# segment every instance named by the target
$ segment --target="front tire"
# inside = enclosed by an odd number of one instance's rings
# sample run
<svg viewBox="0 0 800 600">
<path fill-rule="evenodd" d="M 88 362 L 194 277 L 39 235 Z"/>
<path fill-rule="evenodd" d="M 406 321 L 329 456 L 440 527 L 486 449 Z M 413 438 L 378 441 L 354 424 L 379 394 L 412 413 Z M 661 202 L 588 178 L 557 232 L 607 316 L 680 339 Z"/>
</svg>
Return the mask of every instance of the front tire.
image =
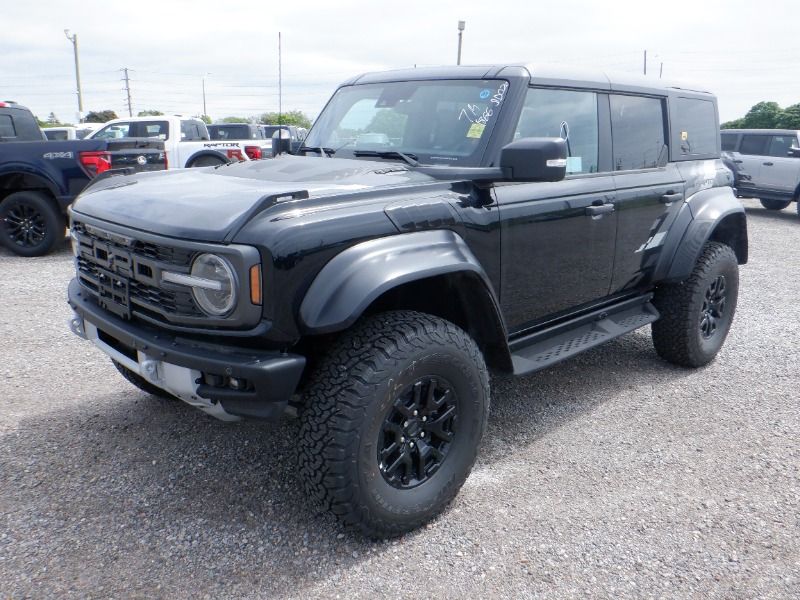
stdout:
<svg viewBox="0 0 800 600">
<path fill-rule="evenodd" d="M 312 376 L 300 416 L 299 466 L 309 497 L 336 515 L 344 524 L 372 538 L 392 537 L 416 528 L 439 514 L 458 492 L 472 468 L 487 421 L 489 405 L 489 379 L 484 360 L 476 344 L 463 330 L 443 319 L 416 312 L 402 311 L 379 314 L 363 319 L 335 342 Z"/>
<path fill-rule="evenodd" d="M 64 217 L 54 205 L 50 198 L 43 193 L 35 191 L 20 191 L 8 195 L 0 204 L 0 243 L 16 254 L 27 257 L 41 256 L 48 253 L 59 241 L 63 241 L 66 227 Z"/>
<path fill-rule="evenodd" d="M 662 315 L 652 326 L 652 337 L 656 351 L 663 359 L 681 366 L 696 368 L 707 364 L 713 360 L 725 341 L 731 325 L 737 304 L 739 280 L 737 258 L 731 247 L 717 242 L 706 242 L 689 279 L 683 282 L 663 285 L 656 289 L 653 303 Z"/>
<path fill-rule="evenodd" d="M 765 209 L 770 210 L 777 211 L 782 210 L 789 206 L 792 200 L 787 200 L 785 201 L 781 200 L 777 200 L 761 199 L 760 202 Z"/>
</svg>

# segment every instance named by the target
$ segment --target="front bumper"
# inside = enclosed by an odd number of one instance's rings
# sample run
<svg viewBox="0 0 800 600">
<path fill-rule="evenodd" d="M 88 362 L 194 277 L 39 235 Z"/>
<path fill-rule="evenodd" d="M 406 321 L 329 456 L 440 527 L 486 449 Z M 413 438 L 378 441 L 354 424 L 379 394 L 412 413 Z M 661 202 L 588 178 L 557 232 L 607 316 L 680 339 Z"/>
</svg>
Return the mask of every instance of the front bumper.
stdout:
<svg viewBox="0 0 800 600">
<path fill-rule="evenodd" d="M 303 356 L 227 345 L 174 336 L 164 331 L 124 320 L 102 309 L 89 294 L 83 291 L 77 280 L 73 279 L 68 286 L 68 301 L 75 314 L 69 325 L 76 334 L 92 342 L 111 358 L 156 386 L 222 420 L 237 420 L 241 417 L 273 419 L 283 414 L 300 380 L 306 361 Z M 232 379 L 246 383 L 245 389 L 233 389 L 229 383 Z"/>
</svg>

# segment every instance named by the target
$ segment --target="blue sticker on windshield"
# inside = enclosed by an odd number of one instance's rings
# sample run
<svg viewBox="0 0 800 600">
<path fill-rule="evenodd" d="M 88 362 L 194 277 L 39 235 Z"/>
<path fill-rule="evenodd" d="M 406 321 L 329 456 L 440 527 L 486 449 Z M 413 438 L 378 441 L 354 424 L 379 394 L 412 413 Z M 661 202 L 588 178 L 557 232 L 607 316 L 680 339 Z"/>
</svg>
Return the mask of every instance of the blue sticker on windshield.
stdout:
<svg viewBox="0 0 800 600">
<path fill-rule="evenodd" d="M 493 92 L 489 89 L 484 89 L 480 92 L 479 97 L 480 99 L 484 100 L 488 98 L 489 98 L 492 93 Z"/>
</svg>

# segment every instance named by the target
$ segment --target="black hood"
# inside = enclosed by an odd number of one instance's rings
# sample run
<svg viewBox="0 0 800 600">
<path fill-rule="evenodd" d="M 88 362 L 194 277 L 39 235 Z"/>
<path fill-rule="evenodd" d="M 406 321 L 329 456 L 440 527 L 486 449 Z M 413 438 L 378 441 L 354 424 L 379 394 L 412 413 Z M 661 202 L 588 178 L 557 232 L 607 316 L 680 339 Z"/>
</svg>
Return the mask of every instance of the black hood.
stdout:
<svg viewBox="0 0 800 600">
<path fill-rule="evenodd" d="M 73 209 L 77 217 L 81 214 L 153 233 L 179 238 L 213 242 L 229 240 L 254 214 L 282 201 L 281 196 L 314 199 L 347 195 L 359 196 L 373 189 L 400 186 L 414 186 L 435 182 L 433 178 L 395 162 L 313 157 L 282 156 L 277 158 L 216 167 L 183 169 L 172 171 L 108 178 L 89 187 L 74 203 Z M 291 201 L 293 210 L 302 206 L 305 200 Z"/>
</svg>

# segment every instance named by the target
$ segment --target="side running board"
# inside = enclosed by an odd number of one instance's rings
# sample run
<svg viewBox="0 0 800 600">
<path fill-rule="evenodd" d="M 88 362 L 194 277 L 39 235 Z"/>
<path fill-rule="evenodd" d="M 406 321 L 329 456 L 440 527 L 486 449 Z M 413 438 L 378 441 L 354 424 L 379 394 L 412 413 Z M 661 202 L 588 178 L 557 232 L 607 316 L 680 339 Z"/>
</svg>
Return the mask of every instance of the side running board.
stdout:
<svg viewBox="0 0 800 600">
<path fill-rule="evenodd" d="M 552 326 L 511 342 L 512 361 L 515 375 L 521 375 L 535 372 L 653 322 L 660 316 L 657 310 L 650 302 L 652 293 L 613 306 L 604 308 L 560 324 Z"/>
</svg>

